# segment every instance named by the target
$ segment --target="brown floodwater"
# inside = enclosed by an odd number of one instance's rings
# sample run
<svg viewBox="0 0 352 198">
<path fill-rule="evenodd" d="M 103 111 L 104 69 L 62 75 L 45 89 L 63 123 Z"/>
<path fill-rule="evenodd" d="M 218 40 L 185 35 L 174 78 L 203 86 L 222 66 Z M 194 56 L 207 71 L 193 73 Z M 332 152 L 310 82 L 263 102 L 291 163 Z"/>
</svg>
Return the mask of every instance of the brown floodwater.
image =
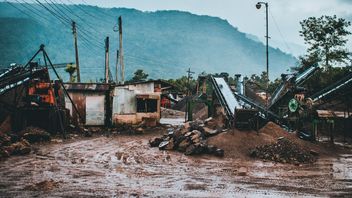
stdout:
<svg viewBox="0 0 352 198">
<path fill-rule="evenodd" d="M 337 157 L 322 158 L 313 164 L 293 165 L 242 159 L 220 158 L 205 155 L 192 157 L 173 151 L 160 151 L 156 148 L 150 148 L 147 140 L 159 134 L 150 134 L 148 135 L 117 135 L 110 137 L 99 136 L 87 139 L 79 138 L 62 142 L 42 145 L 35 145 L 37 148 L 35 152 L 26 156 L 14 156 L 0 163 L 0 197 L 159 197 L 296 197 L 311 197 L 352 196 L 352 155 L 341 155 Z M 48 185 L 39 185 L 44 183 L 48 181 Z M 247 173 L 239 170 L 247 169 Z"/>
</svg>

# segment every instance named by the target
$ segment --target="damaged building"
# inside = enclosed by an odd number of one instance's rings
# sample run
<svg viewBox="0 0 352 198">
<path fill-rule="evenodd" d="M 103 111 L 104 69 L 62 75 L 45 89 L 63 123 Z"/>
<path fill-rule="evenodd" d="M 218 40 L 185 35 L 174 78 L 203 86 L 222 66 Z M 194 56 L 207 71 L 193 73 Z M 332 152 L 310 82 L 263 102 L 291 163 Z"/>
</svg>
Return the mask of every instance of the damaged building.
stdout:
<svg viewBox="0 0 352 198">
<path fill-rule="evenodd" d="M 77 106 L 78 112 L 76 112 L 72 109 L 72 105 L 66 98 L 66 108 L 70 110 L 70 113 L 76 123 L 81 115 L 81 123 L 88 126 L 115 126 L 121 124 L 138 124 L 142 122 L 146 123 L 148 125 L 155 125 L 160 119 L 160 100 L 162 92 L 171 86 L 167 83 L 160 80 L 151 80 L 143 82 L 127 83 L 123 85 L 119 85 L 99 83 L 65 83 L 65 86 L 72 99 Z"/>
</svg>

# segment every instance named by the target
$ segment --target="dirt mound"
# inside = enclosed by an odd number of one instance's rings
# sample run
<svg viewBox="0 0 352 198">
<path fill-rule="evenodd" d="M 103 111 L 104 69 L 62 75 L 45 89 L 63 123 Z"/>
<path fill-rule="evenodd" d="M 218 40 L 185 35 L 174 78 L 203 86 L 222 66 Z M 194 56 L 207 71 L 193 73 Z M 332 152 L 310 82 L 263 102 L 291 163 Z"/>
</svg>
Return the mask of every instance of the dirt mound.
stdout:
<svg viewBox="0 0 352 198">
<path fill-rule="evenodd" d="M 276 142 L 278 138 L 283 137 L 298 145 L 301 149 L 308 150 L 313 150 L 320 154 L 330 154 L 331 151 L 319 143 L 313 143 L 299 139 L 295 133 L 290 133 L 285 130 L 279 126 L 272 122 L 268 122 L 264 127 L 257 132 L 255 131 L 240 131 L 236 129 L 232 129 L 226 132 L 209 138 L 208 143 L 218 147 L 224 149 L 225 153 L 225 157 L 236 158 L 249 158 L 248 152 L 253 149 L 260 146 L 277 143 Z"/>
<path fill-rule="evenodd" d="M 279 139 L 276 143 L 267 145 L 259 146 L 254 149 L 250 151 L 250 156 L 256 158 L 278 162 L 285 163 L 299 164 L 300 163 L 310 163 L 315 162 L 317 158 L 312 154 L 317 154 L 314 152 L 310 152 L 301 148 L 298 144 L 296 144 L 289 140 L 284 138 L 279 138 Z"/>
</svg>

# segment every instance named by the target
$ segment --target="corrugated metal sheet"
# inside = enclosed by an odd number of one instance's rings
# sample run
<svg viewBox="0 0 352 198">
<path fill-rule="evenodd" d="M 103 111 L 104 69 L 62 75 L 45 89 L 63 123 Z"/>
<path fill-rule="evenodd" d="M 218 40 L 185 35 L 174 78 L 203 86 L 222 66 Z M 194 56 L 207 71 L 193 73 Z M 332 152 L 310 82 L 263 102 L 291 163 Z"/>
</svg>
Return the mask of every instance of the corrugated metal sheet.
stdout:
<svg viewBox="0 0 352 198">
<path fill-rule="evenodd" d="M 67 90 L 70 91 L 80 91 L 84 92 L 91 91 L 96 91 L 100 92 L 107 91 L 110 89 L 110 84 L 106 84 L 90 83 L 65 83 L 64 85 Z"/>
<path fill-rule="evenodd" d="M 86 98 L 86 125 L 104 125 L 105 117 L 105 96 L 103 95 L 98 95 L 100 96 L 94 95 L 87 95 Z"/>
<path fill-rule="evenodd" d="M 214 78 L 216 82 L 219 86 L 221 92 L 224 97 L 225 100 L 229 108 L 233 115 L 234 115 L 235 108 L 241 108 L 240 104 L 238 102 L 235 97 L 230 88 L 224 79 L 220 77 L 216 77 Z"/>
<path fill-rule="evenodd" d="M 135 91 L 124 88 L 118 87 L 114 89 L 113 106 L 113 114 L 129 114 L 136 113 L 136 98 Z"/>
</svg>

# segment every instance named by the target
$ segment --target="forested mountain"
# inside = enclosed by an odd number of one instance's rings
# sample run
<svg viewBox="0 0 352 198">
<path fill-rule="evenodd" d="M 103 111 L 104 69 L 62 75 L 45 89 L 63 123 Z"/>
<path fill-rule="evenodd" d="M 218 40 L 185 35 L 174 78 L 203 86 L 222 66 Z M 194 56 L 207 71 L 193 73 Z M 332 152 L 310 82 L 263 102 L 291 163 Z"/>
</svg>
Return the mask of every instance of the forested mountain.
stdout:
<svg viewBox="0 0 352 198">
<path fill-rule="evenodd" d="M 260 74 L 265 68 L 265 46 L 261 43 L 248 38 L 245 33 L 239 31 L 225 20 L 215 17 L 195 15 L 187 12 L 173 11 L 142 12 L 134 9 L 118 8 L 100 8 L 95 6 L 51 4 L 16 4 L 0 3 L 0 64 L 3 68 L 14 62 L 23 64 L 38 50 L 41 43 L 45 44 L 47 52 L 54 63 L 74 62 L 73 38 L 70 21 L 75 20 L 77 24 L 78 40 L 81 68 L 81 75 L 84 81 L 102 79 L 104 74 L 104 40 L 106 36 L 110 36 L 110 67 L 113 74 L 116 61 L 116 51 L 118 47 L 118 33 L 113 31 L 117 24 L 117 17 L 122 15 L 123 23 L 123 41 L 126 72 L 127 78 L 131 77 L 136 69 L 143 69 L 152 78 L 173 78 L 185 75 L 188 68 L 198 73 L 202 72 L 213 73 L 227 72 L 231 75 L 238 73 L 249 75 L 253 73 Z M 278 49 L 270 48 L 270 77 L 275 78 L 292 66 L 296 65 L 296 60 L 293 56 L 283 52 Z M 69 76 L 61 69 L 61 74 L 66 80 Z"/>
</svg>

